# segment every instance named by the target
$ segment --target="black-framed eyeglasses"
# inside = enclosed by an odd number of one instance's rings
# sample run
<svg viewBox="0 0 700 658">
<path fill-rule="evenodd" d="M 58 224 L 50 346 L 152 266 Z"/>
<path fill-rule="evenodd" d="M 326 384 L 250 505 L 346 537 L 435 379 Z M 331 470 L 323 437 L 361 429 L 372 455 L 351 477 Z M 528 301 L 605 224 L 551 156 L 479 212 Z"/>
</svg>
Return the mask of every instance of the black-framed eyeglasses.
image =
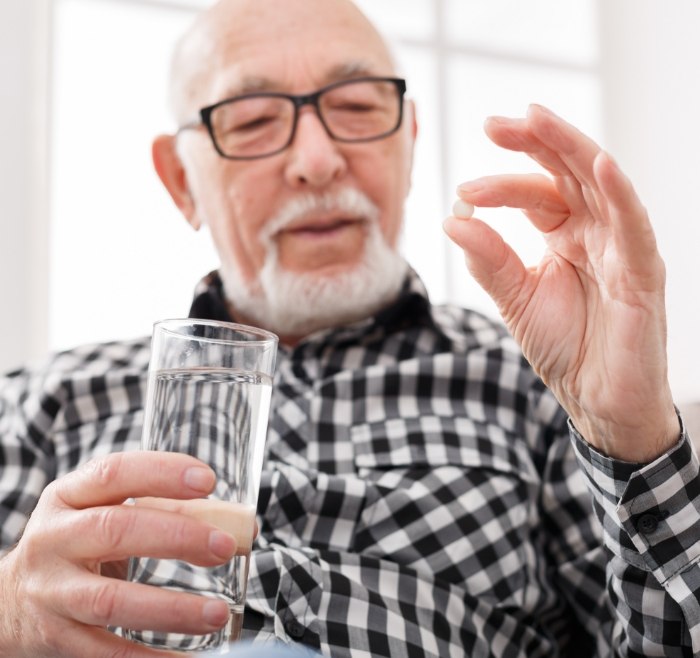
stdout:
<svg viewBox="0 0 700 658">
<path fill-rule="evenodd" d="M 307 95 L 295 95 L 273 92 L 250 93 L 226 99 L 201 109 L 198 118 L 180 127 L 177 133 L 204 125 L 207 129 L 217 152 L 224 158 L 239 160 L 257 159 L 273 155 L 286 149 L 293 141 L 300 109 L 305 105 L 312 105 L 329 136 L 339 142 L 366 142 L 384 138 L 397 131 L 401 124 L 403 115 L 403 100 L 406 89 L 405 79 L 388 77 L 363 77 L 333 83 Z"/>
</svg>

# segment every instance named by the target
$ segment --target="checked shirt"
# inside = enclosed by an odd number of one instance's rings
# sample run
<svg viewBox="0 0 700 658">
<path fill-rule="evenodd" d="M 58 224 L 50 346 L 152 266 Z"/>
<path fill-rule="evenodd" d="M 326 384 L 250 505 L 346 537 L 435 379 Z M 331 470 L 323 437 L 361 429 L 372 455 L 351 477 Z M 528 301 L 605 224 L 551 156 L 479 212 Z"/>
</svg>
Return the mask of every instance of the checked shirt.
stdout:
<svg viewBox="0 0 700 658">
<path fill-rule="evenodd" d="M 258 512 L 260 531 L 251 559 L 243 636 L 258 642 L 300 643 L 331 657 L 409 656 L 687 656 L 700 654 L 700 515 L 698 466 L 685 431 L 676 447 L 650 465 L 629 465 L 604 457 L 586 445 L 501 326 L 471 311 L 430 305 L 420 280 L 411 274 L 398 300 L 376 317 L 348 327 L 316 333 L 292 349 L 279 350 Z M 0 549 L 15 543 L 44 486 L 87 460 L 117 450 L 139 450 L 150 340 L 143 339 L 82 347 L 56 355 L 45 366 L 12 372 L 0 382 Z M 200 283 L 191 316 L 230 320 L 215 273 Z"/>
</svg>

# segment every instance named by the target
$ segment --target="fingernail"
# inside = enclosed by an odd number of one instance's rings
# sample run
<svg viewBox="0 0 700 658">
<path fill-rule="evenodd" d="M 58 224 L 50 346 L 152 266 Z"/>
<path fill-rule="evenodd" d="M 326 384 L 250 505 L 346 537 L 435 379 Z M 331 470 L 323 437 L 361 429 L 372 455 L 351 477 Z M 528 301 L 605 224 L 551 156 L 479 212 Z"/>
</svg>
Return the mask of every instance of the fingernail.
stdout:
<svg viewBox="0 0 700 658">
<path fill-rule="evenodd" d="M 483 184 L 478 181 L 467 181 L 457 186 L 457 192 L 470 193 L 474 193 L 483 190 Z"/>
<path fill-rule="evenodd" d="M 484 121 L 484 125 L 491 123 L 499 123 L 501 124 L 506 123 L 510 120 L 506 117 L 498 115 L 492 115 L 487 117 Z"/>
<path fill-rule="evenodd" d="M 217 628 L 223 626 L 226 622 L 229 616 L 229 610 L 227 605 L 224 601 L 216 600 L 210 600 L 203 605 L 202 612 L 202 617 L 205 622 L 210 625 Z"/>
<path fill-rule="evenodd" d="M 184 474 L 184 481 L 185 485 L 194 490 L 206 493 L 210 492 L 214 486 L 215 482 L 215 475 L 211 469 L 204 467 L 189 467 Z"/>
<path fill-rule="evenodd" d="M 209 540 L 209 548 L 214 555 L 220 558 L 228 560 L 235 554 L 236 548 L 236 541 L 232 536 L 224 532 L 217 530 L 215 530 L 210 533 Z"/>
</svg>

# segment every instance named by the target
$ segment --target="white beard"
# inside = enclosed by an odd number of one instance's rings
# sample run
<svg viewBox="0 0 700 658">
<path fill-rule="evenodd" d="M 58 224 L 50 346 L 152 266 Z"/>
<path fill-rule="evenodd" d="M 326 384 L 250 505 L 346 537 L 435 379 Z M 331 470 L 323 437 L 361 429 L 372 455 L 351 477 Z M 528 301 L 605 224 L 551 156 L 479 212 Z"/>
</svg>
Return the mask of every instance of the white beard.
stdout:
<svg viewBox="0 0 700 658">
<path fill-rule="evenodd" d="M 261 239 L 267 250 L 266 260 L 255 281 L 250 283 L 244 281 L 235 263 L 222 264 L 220 272 L 226 297 L 236 311 L 249 321 L 285 337 L 304 337 L 317 330 L 335 327 L 370 317 L 393 301 L 398 294 L 408 269 L 406 261 L 386 243 L 378 223 L 379 210 L 363 193 L 348 187 L 338 193 L 321 195 L 311 194 L 302 196 L 287 204 L 267 225 Z M 337 211 L 347 216 L 365 219 L 367 233 L 362 259 L 354 266 L 336 274 L 326 275 L 310 272 L 289 272 L 279 266 L 277 249 L 272 237 L 285 226 L 311 213 Z"/>
</svg>

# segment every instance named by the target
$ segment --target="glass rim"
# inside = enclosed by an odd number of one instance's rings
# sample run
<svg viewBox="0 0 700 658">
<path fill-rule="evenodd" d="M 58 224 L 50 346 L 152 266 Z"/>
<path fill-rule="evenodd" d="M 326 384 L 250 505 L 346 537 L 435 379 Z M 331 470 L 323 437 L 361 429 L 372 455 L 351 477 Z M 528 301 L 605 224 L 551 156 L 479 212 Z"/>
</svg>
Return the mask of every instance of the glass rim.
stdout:
<svg viewBox="0 0 700 658">
<path fill-rule="evenodd" d="M 168 335 L 177 338 L 215 344 L 237 345 L 251 347 L 278 344 L 280 339 L 276 334 L 255 326 L 226 321 L 192 318 L 170 318 L 157 321 L 153 323 L 153 335 L 155 335 L 156 329 L 160 329 Z M 259 337 L 251 339 L 217 338 L 189 335 L 176 331 L 173 326 L 194 326 L 201 325 L 211 327 L 219 327 L 244 334 Z"/>
</svg>

